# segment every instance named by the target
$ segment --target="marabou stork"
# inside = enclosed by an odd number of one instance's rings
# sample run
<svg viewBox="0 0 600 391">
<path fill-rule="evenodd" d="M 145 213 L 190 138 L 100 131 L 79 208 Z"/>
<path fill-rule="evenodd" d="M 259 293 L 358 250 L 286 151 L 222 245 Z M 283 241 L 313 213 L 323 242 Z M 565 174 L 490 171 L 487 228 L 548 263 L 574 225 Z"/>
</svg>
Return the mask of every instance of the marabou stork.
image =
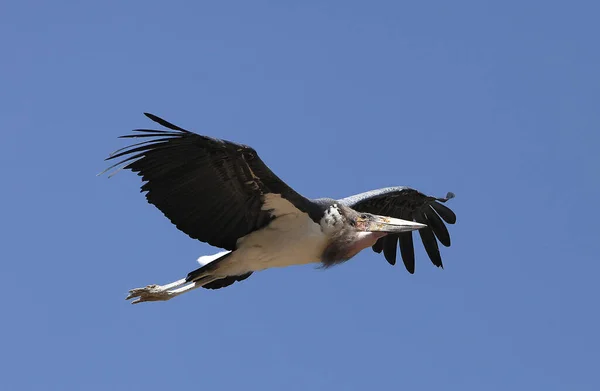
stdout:
<svg viewBox="0 0 600 391">
<path fill-rule="evenodd" d="M 132 303 L 167 300 L 196 288 L 218 289 L 246 279 L 254 272 L 270 268 L 315 263 L 328 267 L 345 262 L 367 247 L 383 255 L 391 265 L 395 265 L 397 246 L 408 273 L 414 273 L 415 266 L 412 230 L 418 230 L 426 252 L 435 266 L 443 267 L 437 240 L 446 247 L 450 246 L 450 235 L 444 223 L 455 224 L 455 213 L 442 204 L 455 196 L 449 192 L 445 198 L 436 198 L 407 187 L 392 187 L 374 190 L 338 200 L 328 198 L 308 199 L 296 192 L 273 173 L 251 147 L 190 132 L 151 114 L 144 114 L 169 130 L 138 129 L 122 138 L 145 138 L 149 139 L 117 150 L 105 160 L 125 158 L 103 171 L 129 169 L 143 178 L 142 192 L 146 192 L 147 201 L 157 207 L 179 229 L 191 237 L 226 250 L 211 256 L 203 256 L 198 259 L 201 267 L 191 272 L 184 278 L 164 286 L 154 285 L 130 290 L 127 299 L 136 298 Z"/>
</svg>

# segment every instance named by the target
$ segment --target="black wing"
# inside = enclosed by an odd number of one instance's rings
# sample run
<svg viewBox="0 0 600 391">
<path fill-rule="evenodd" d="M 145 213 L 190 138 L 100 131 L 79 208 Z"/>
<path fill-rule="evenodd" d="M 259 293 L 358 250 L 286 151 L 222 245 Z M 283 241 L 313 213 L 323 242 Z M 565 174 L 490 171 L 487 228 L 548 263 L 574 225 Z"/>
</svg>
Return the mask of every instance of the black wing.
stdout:
<svg viewBox="0 0 600 391">
<path fill-rule="evenodd" d="M 137 173 L 145 182 L 141 188 L 146 194 L 147 201 L 156 206 L 179 229 L 191 237 L 228 250 L 235 250 L 238 239 L 264 226 L 273 218 L 268 211 L 262 210 L 263 195 L 270 193 L 279 194 L 303 211 L 312 207 L 311 203 L 284 183 L 268 168 L 251 147 L 231 142 L 199 135 L 181 128 L 151 114 L 145 113 L 147 117 L 171 130 L 135 129 L 139 134 L 126 135 L 120 138 L 148 138 L 149 140 L 126 147 L 114 152 L 108 159 L 125 158 L 103 172 L 114 168 L 130 170 Z"/>
<path fill-rule="evenodd" d="M 418 230 L 425 249 L 433 264 L 439 267 L 443 267 L 437 241 L 448 248 L 451 244 L 450 236 L 445 223 L 453 224 L 457 221 L 454 212 L 440 202 L 445 202 L 454 197 L 454 193 L 448 193 L 446 198 L 437 198 L 426 195 L 416 190 L 406 187 L 391 187 L 358 194 L 338 201 L 360 212 L 365 212 L 413 221 L 428 225 L 428 227 Z M 414 273 L 415 267 L 414 252 L 412 232 L 402 233 L 403 234 L 388 235 L 378 240 L 372 249 L 378 253 L 384 252 L 385 259 L 393 266 L 396 262 L 397 243 L 399 243 L 400 251 L 405 267 L 410 273 Z"/>
</svg>

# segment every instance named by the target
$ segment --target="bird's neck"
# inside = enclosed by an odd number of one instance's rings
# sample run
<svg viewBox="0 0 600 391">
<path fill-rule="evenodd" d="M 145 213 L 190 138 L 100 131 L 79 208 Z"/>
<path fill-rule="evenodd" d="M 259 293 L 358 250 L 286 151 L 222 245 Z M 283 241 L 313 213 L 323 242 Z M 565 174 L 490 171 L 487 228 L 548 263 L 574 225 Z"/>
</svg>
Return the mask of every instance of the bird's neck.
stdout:
<svg viewBox="0 0 600 391">
<path fill-rule="evenodd" d="M 378 232 L 356 232 L 352 235 L 350 235 L 341 233 L 332 237 L 323 253 L 322 261 L 325 266 L 330 266 L 347 261 L 364 249 L 374 245 L 378 239 L 386 235 L 386 233 Z"/>
</svg>

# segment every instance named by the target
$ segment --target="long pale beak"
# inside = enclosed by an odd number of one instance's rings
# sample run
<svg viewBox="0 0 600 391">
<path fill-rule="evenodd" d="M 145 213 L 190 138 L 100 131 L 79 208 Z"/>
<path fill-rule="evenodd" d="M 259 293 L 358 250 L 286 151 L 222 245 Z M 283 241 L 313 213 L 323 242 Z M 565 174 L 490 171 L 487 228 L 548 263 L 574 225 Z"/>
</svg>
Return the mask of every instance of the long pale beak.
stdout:
<svg viewBox="0 0 600 391">
<path fill-rule="evenodd" d="M 383 216 L 373 215 L 370 220 L 366 227 L 366 231 L 375 232 L 395 233 L 408 232 L 420 229 L 426 227 L 426 225 L 419 223 L 411 221 L 400 219 Z"/>
</svg>

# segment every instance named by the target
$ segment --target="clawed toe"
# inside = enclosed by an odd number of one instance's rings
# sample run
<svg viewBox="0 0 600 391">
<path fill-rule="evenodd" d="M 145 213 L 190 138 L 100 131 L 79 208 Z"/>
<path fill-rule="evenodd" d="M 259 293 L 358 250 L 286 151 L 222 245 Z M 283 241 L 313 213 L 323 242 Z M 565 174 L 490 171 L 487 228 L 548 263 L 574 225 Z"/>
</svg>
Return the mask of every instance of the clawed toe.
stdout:
<svg viewBox="0 0 600 391">
<path fill-rule="evenodd" d="M 131 302 L 134 304 L 150 301 L 166 301 L 187 291 L 201 287 L 203 285 L 196 282 L 188 282 L 186 278 L 184 278 L 165 285 L 158 285 L 154 284 L 141 288 L 135 288 L 130 290 L 126 300 L 137 298 Z M 215 279 L 207 281 L 203 283 L 211 282 Z"/>
<path fill-rule="evenodd" d="M 135 304 L 148 301 L 163 301 L 167 300 L 171 298 L 171 293 L 162 286 L 153 284 L 142 288 L 135 288 L 130 290 L 126 300 L 137 298 L 136 300 L 132 301 L 132 304 Z"/>
<path fill-rule="evenodd" d="M 129 290 L 129 294 L 126 298 L 126 300 L 128 300 L 132 298 L 138 297 L 144 294 L 144 293 L 148 293 L 154 291 L 156 291 L 161 286 L 154 284 L 153 285 L 149 285 L 145 287 L 141 288 L 136 288 Z"/>
</svg>

